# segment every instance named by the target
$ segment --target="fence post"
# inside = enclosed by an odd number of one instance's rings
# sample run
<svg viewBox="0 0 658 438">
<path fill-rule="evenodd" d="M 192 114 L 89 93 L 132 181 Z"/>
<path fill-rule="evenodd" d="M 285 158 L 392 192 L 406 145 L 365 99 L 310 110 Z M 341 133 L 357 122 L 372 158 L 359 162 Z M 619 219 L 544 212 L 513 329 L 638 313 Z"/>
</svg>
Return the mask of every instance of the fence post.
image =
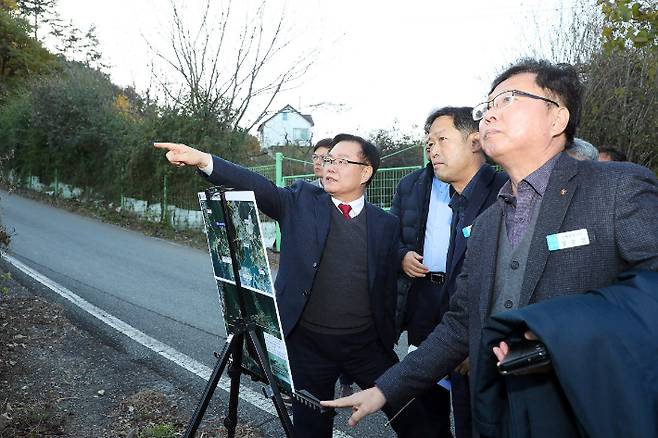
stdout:
<svg viewBox="0 0 658 438">
<path fill-rule="evenodd" d="M 275 184 L 279 187 L 284 187 L 282 166 L 283 164 L 283 154 L 280 152 L 275 152 Z M 280 250 L 281 237 L 280 230 L 278 222 L 277 221 L 276 227 L 275 251 L 279 252 Z"/>
<path fill-rule="evenodd" d="M 123 164 L 121 165 L 120 186 L 120 206 L 122 213 L 125 207 L 124 196 L 124 192 L 123 192 L 125 181 L 124 182 L 125 176 L 125 165 Z"/>
<path fill-rule="evenodd" d="M 54 195 L 57 196 L 58 196 L 59 190 L 58 169 L 56 168 L 55 167 L 54 184 Z"/>
<path fill-rule="evenodd" d="M 165 172 L 163 182 L 163 198 L 161 206 L 162 210 L 161 211 L 161 223 L 166 223 L 167 219 L 167 196 L 168 188 L 167 179 L 167 175 Z"/>
<path fill-rule="evenodd" d="M 280 152 L 276 152 L 275 155 L 275 183 L 278 187 L 282 187 L 284 186 L 283 181 L 282 169 L 283 159 L 283 154 Z"/>
</svg>

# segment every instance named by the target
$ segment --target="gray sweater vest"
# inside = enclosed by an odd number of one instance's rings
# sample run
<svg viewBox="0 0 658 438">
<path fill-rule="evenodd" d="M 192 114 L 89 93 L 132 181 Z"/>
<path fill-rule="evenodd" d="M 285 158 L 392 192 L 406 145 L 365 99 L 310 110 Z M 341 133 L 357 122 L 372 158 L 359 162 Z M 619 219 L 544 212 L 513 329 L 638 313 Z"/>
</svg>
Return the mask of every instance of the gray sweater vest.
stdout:
<svg viewBox="0 0 658 438">
<path fill-rule="evenodd" d="M 300 323 L 309 330 L 320 333 L 336 335 L 358 333 L 368 328 L 373 322 L 369 297 L 368 284 L 367 220 L 365 207 L 358 216 L 350 219 L 344 218 L 339 210 L 332 203 L 330 229 L 318 270 L 311 290 L 309 299 L 303 312 Z"/>
<path fill-rule="evenodd" d="M 517 247 L 512 249 L 507 233 L 507 229 L 504 220 L 501 225 L 498 240 L 498 244 L 495 279 L 494 286 L 494 295 L 490 315 L 500 312 L 518 308 L 526 267 L 529 251 L 532 240 L 540 206 L 536 205 L 535 209 L 522 239 Z"/>
</svg>

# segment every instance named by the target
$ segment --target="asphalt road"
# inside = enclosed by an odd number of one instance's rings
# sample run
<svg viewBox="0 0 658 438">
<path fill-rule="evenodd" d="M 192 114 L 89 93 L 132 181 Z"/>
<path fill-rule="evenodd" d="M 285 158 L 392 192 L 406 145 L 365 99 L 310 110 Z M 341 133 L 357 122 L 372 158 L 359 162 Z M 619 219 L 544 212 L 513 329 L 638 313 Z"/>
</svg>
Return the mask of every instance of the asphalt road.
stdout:
<svg viewBox="0 0 658 438">
<path fill-rule="evenodd" d="M 225 333 L 209 256 L 205 252 L 84 217 L 15 195 L 0 191 L 0 214 L 7 229 L 13 232 L 10 254 L 28 266 L 69 289 L 89 302 L 147 334 L 210 367 L 214 365 L 212 353 L 223 345 Z M 355 429 L 344 426 L 346 416 L 342 415 L 336 418 L 336 427 L 352 436 L 395 436 L 390 430 L 382 427 L 385 417 L 380 412 Z M 284 434 L 273 417 L 265 432 L 277 436 Z M 264 415 L 264 413 L 240 404 L 241 415 Z"/>
</svg>

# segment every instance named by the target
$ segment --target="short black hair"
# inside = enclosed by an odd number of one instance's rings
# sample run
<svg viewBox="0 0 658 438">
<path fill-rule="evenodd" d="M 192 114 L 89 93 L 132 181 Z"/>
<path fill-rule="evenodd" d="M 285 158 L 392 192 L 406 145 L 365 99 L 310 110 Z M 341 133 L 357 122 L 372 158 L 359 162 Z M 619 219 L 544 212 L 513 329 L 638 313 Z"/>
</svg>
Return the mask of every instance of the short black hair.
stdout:
<svg viewBox="0 0 658 438">
<path fill-rule="evenodd" d="M 565 63 L 554 64 L 546 60 L 538 60 L 530 58 L 523 58 L 508 68 L 493 81 L 489 94 L 501 83 L 513 76 L 524 73 L 532 73 L 536 75 L 535 81 L 537 85 L 559 100 L 569 111 L 570 116 L 565 132 L 567 139 L 567 144 L 571 143 L 575 137 L 577 128 L 579 124 L 582 103 L 583 87 L 575 67 Z"/>
<path fill-rule="evenodd" d="M 605 153 L 609 155 L 612 161 L 627 161 L 627 157 L 626 154 L 619 150 L 612 147 L 601 147 L 603 148 L 599 148 L 599 155 L 603 153 Z"/>
<path fill-rule="evenodd" d="M 332 143 L 333 139 L 331 138 L 325 138 L 318 141 L 313 148 L 313 152 L 317 152 L 315 151 L 320 147 L 331 148 L 333 144 Z"/>
<path fill-rule="evenodd" d="M 431 126 L 437 118 L 444 116 L 448 116 L 452 117 L 454 127 L 462 133 L 465 138 L 472 133 L 479 131 L 479 123 L 473 120 L 472 112 L 473 108 L 471 107 L 452 107 L 448 106 L 433 111 L 427 118 L 424 127 L 426 135 L 429 133 Z"/>
<path fill-rule="evenodd" d="M 372 175 L 366 183 L 367 186 L 374 177 L 380 165 L 381 159 L 381 155 L 378 147 L 374 144 L 361 137 L 350 134 L 342 133 L 335 136 L 332 141 L 331 148 L 342 141 L 349 141 L 358 143 L 361 147 L 361 154 L 363 158 L 373 169 Z"/>
</svg>

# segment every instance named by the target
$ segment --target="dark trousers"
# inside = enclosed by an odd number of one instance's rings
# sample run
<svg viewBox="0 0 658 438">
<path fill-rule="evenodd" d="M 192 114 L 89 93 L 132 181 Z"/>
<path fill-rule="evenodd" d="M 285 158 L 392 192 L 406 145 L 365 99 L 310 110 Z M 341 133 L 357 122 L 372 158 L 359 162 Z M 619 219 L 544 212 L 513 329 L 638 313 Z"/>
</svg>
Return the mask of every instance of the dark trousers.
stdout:
<svg viewBox="0 0 658 438">
<path fill-rule="evenodd" d="M 354 382 L 351 378 L 343 374 L 341 374 L 339 378 L 340 384 L 349 386 L 353 384 Z"/>
<path fill-rule="evenodd" d="M 321 400 L 333 400 L 336 381 L 341 373 L 353 379 L 362 390 L 374 386 L 375 379 L 398 361 L 393 351 L 388 351 L 384 349 L 373 326 L 361 333 L 346 335 L 330 335 L 315 333 L 298 325 L 289 336 L 286 342 L 295 386 L 296 390 L 305 389 Z M 333 419 L 293 400 L 293 421 L 297 438 L 328 438 L 332 437 Z M 424 420 L 427 416 L 417 403 L 412 403 L 390 424 L 400 437 L 427 437 L 428 430 Z M 386 405 L 383 410 L 390 419 L 401 408 Z"/>
<path fill-rule="evenodd" d="M 455 426 L 455 434 L 456 438 L 471 438 L 472 434 L 472 425 L 469 382 L 468 376 L 464 376 L 456 372 L 452 372 L 450 376 L 452 392 L 451 390 L 452 403 Z"/>
<path fill-rule="evenodd" d="M 431 282 L 425 279 L 417 279 L 409 290 L 405 326 L 407 330 L 409 344 L 419 346 L 433 330 L 440 320 L 442 297 L 442 286 Z M 417 398 L 424 410 L 429 413 L 428 419 L 432 432 L 428 437 L 444 438 L 452 436 L 450 425 L 451 395 L 449 391 L 436 385 Z"/>
</svg>

